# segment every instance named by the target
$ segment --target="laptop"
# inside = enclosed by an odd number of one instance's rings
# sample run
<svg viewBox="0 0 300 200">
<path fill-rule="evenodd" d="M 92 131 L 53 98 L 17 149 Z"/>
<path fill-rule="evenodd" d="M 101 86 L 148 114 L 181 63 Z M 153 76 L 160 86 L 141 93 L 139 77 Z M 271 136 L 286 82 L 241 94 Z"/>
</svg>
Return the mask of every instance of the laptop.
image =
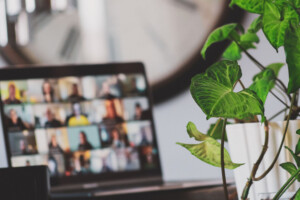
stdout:
<svg viewBox="0 0 300 200">
<path fill-rule="evenodd" d="M 1 121 L 5 138 L 7 163 L 11 167 L 18 167 L 40 165 L 47 165 L 51 176 L 51 192 L 53 198 L 87 196 L 97 196 L 154 190 L 178 187 L 173 185 L 163 186 L 161 165 L 153 120 L 151 97 L 143 63 L 115 63 L 113 64 L 58 66 L 47 66 L 1 69 L 0 76 L 1 101 L 0 105 L 1 113 Z"/>
</svg>

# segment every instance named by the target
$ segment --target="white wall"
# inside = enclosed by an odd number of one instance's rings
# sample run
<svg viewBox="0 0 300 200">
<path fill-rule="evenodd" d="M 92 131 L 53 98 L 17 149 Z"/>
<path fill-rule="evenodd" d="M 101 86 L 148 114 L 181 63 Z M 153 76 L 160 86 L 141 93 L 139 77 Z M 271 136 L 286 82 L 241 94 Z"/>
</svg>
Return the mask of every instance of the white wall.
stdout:
<svg viewBox="0 0 300 200">
<path fill-rule="evenodd" d="M 198 160 L 194 157 L 186 150 L 174 143 L 178 142 L 184 142 L 189 143 L 194 141 L 189 139 L 185 127 L 188 121 L 192 121 L 196 124 L 200 131 L 205 132 L 208 128 L 210 123 L 215 121 L 215 119 L 206 122 L 205 116 L 195 103 L 187 90 L 185 92 L 163 104 L 155 106 L 154 112 L 160 150 L 164 176 L 165 180 L 199 180 L 219 178 L 221 177 L 220 169 L 215 167 L 210 166 Z M 285 57 L 281 48 L 278 55 L 275 50 L 269 45 L 265 39 L 261 39 L 261 42 L 258 46 L 257 51 L 248 51 L 252 54 L 265 65 L 276 62 L 285 62 Z M 249 86 L 252 78 L 255 73 L 259 72 L 258 68 L 243 54 L 243 59 L 238 63 L 241 65 L 243 72 L 243 81 L 246 86 Z M 281 108 L 283 106 L 275 99 L 269 95 L 266 107 L 267 116 L 270 116 L 276 112 L 277 108 Z M 4 164 L 3 146 L 0 136 L 0 166 Z M 280 73 L 280 76 L 286 84 L 288 82 L 287 73 L 287 69 L 283 69 Z M 250 14 L 246 19 L 245 24 L 249 24 L 255 16 Z M 259 33 L 260 38 L 264 38 L 262 32 Z M 0 60 L 0 65 L 4 64 Z M 228 176 L 232 176 L 231 171 Z M 281 118 L 276 119 L 281 120 Z"/>
</svg>

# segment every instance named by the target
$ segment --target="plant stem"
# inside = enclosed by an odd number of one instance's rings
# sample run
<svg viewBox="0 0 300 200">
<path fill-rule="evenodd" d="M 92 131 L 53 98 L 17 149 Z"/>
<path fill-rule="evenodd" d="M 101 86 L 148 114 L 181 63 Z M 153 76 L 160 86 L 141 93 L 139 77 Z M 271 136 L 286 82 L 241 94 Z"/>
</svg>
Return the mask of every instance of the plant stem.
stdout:
<svg viewBox="0 0 300 200">
<path fill-rule="evenodd" d="M 288 108 L 289 106 L 282 100 L 272 91 L 270 91 L 271 94 L 284 105 Z"/>
<path fill-rule="evenodd" d="M 253 182 L 253 177 L 255 177 L 257 171 L 260 164 L 261 163 L 264 156 L 267 151 L 268 147 L 269 139 L 269 132 L 268 121 L 265 121 L 264 123 L 265 139 L 263 147 L 260 155 L 258 159 L 254 165 L 251 172 L 250 177 L 247 182 L 243 190 L 243 192 L 241 198 L 244 200 L 246 200 L 248 196 L 250 188 Z"/>
<path fill-rule="evenodd" d="M 244 91 L 246 89 L 244 85 L 241 80 L 238 80 L 238 81 L 242 87 Z"/>
<path fill-rule="evenodd" d="M 287 133 L 289 123 L 291 115 L 293 111 L 293 106 L 295 102 L 296 94 L 294 93 L 293 95 L 291 104 L 288 117 L 287 116 L 286 124 L 284 132 L 280 146 L 276 155 L 273 161 L 267 170 L 260 176 L 256 178 L 257 177 L 253 177 L 254 182 L 255 181 L 258 181 L 262 179 L 271 171 L 275 164 L 278 158 L 284 143 L 285 138 Z"/>
<path fill-rule="evenodd" d="M 300 172 L 300 167 L 286 182 L 280 189 L 273 198 L 273 200 L 276 200 L 280 198 L 285 192 L 294 182 L 296 179 L 296 175 L 297 177 Z"/>
<path fill-rule="evenodd" d="M 285 108 L 280 111 L 276 113 L 276 114 L 269 118 L 269 122 L 270 121 L 279 115 L 287 110 L 287 108 Z"/>
<path fill-rule="evenodd" d="M 219 118 L 216 123 L 211 133 L 211 135 L 212 137 L 217 127 L 221 121 L 221 118 Z"/>
<path fill-rule="evenodd" d="M 263 70 L 267 69 L 257 60 L 250 54 L 249 54 L 247 50 L 240 45 L 239 42 L 238 42 L 234 40 L 234 41 L 239 47 L 249 58 L 251 60 L 262 70 Z M 279 79 L 276 76 L 276 81 L 280 84 L 277 84 L 280 89 L 282 89 L 285 94 L 287 93 L 287 89 L 283 82 Z M 290 95 L 287 95 L 290 100 L 291 100 L 291 99 Z"/>
<path fill-rule="evenodd" d="M 221 164 L 222 178 L 224 191 L 225 199 L 228 200 L 229 200 L 228 193 L 226 178 L 225 171 L 224 153 L 224 148 L 225 134 L 225 130 L 227 122 L 227 118 L 225 118 L 223 124 L 222 130 L 221 145 Z"/>
</svg>

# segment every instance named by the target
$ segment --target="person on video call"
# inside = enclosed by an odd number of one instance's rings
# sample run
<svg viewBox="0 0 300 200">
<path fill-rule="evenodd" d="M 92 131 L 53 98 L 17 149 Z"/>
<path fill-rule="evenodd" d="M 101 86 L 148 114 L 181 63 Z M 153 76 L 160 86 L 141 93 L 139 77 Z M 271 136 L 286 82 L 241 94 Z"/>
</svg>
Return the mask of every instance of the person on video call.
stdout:
<svg viewBox="0 0 300 200">
<path fill-rule="evenodd" d="M 52 102 L 56 101 L 54 99 L 54 90 L 51 85 L 49 81 L 45 81 L 42 86 L 42 91 L 44 99 L 44 102 L 50 103 L 48 102 Z"/>
<path fill-rule="evenodd" d="M 80 126 L 89 125 L 90 123 L 86 116 L 83 113 L 82 115 L 80 104 L 78 103 L 74 103 L 72 106 L 72 115 L 67 118 L 66 122 L 68 126 Z"/>
<path fill-rule="evenodd" d="M 83 131 L 81 131 L 79 135 L 79 143 L 80 141 L 78 148 L 79 152 L 80 151 L 90 150 L 93 149 L 92 145 L 90 143 L 87 139 L 86 133 Z"/>
<path fill-rule="evenodd" d="M 8 85 L 8 95 L 9 95 L 7 99 L 4 100 L 4 104 L 19 104 L 23 103 L 18 99 L 17 100 L 16 93 L 16 86 L 12 83 Z"/>
<path fill-rule="evenodd" d="M 118 116 L 116 109 L 115 104 L 113 99 L 109 99 L 105 101 L 106 115 L 103 119 L 103 122 L 106 123 L 114 122 L 115 123 L 120 123 L 124 122 L 124 119 L 122 117 Z"/>
<path fill-rule="evenodd" d="M 79 94 L 79 91 L 78 84 L 74 83 L 73 85 L 72 83 L 72 93 L 69 95 L 68 100 L 69 101 L 73 102 L 84 101 L 85 99 L 84 97 Z"/>
<path fill-rule="evenodd" d="M 112 147 L 118 148 L 125 147 L 129 145 L 129 140 L 128 142 L 127 134 L 121 134 L 117 128 L 114 128 L 111 132 L 112 143 Z"/>
<path fill-rule="evenodd" d="M 62 126 L 61 122 L 56 119 L 55 118 L 55 117 L 51 110 L 50 109 L 49 107 L 46 112 L 46 116 L 47 120 L 45 124 L 46 129 L 47 128 L 51 128 L 60 127 Z"/>
<path fill-rule="evenodd" d="M 116 98 L 116 96 L 112 94 L 110 87 L 110 84 L 108 82 L 104 82 L 103 81 L 102 86 L 99 96 L 102 98 L 109 99 Z"/>
<path fill-rule="evenodd" d="M 7 123 L 9 128 L 14 130 L 17 131 L 23 130 L 27 128 L 28 128 L 23 122 L 19 116 L 18 118 L 18 115 L 15 109 L 10 109 L 9 112 L 9 116 L 7 120 Z"/>
<path fill-rule="evenodd" d="M 62 148 L 60 146 L 57 141 L 56 135 L 52 135 L 51 138 L 51 140 L 49 144 L 49 152 L 51 155 L 56 154 L 63 154 L 64 152 Z"/>
</svg>

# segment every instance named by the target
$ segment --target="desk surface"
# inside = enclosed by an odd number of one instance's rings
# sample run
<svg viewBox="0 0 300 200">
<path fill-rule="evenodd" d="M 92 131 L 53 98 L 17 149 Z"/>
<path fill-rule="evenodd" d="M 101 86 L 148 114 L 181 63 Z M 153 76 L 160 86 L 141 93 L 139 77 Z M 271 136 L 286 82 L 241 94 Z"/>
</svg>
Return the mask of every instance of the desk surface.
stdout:
<svg viewBox="0 0 300 200">
<path fill-rule="evenodd" d="M 53 200 L 86 200 L 117 200 L 164 200 L 168 199 L 177 200 L 210 200 L 214 199 L 221 200 L 225 199 L 222 186 L 210 186 L 206 187 L 200 186 L 202 187 L 189 187 L 177 189 L 157 190 L 143 190 L 143 192 L 138 191 L 129 193 L 116 193 L 114 194 L 101 192 L 101 195 L 96 196 L 92 197 L 74 197 L 76 196 L 65 198 L 53 198 Z M 234 186 L 229 186 L 229 192 L 231 195 L 231 200 L 238 200 L 236 190 Z M 138 190 L 137 188 L 131 190 Z"/>
</svg>

